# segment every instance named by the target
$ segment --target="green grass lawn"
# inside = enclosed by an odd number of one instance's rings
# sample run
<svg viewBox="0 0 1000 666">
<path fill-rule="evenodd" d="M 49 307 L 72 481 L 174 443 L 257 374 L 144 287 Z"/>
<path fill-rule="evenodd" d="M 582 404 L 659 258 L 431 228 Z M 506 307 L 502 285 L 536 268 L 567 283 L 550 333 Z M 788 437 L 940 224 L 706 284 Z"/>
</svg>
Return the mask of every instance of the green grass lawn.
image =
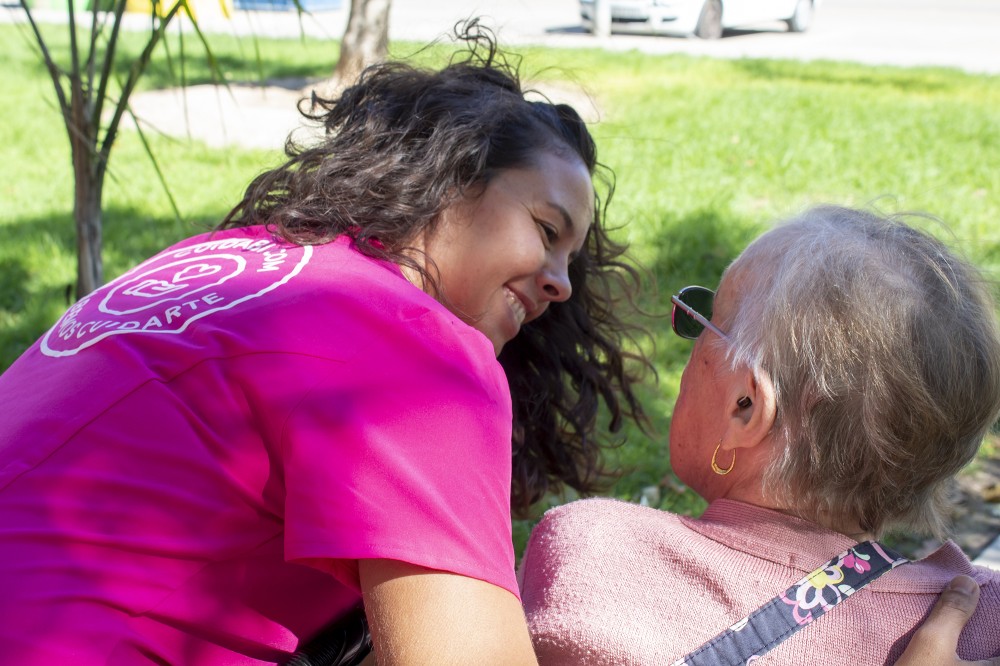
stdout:
<svg viewBox="0 0 1000 666">
<path fill-rule="evenodd" d="M 726 61 L 682 56 L 523 48 L 525 77 L 546 89 L 591 95 L 600 158 L 617 173 L 617 186 L 609 218 L 653 277 L 642 303 L 655 315 L 644 322 L 652 329 L 659 383 L 644 388 L 645 402 L 653 419 L 652 437 L 631 429 L 608 459 L 625 471 L 608 494 L 635 500 L 644 488 L 659 487 L 657 506 L 687 512 L 700 511 L 700 500 L 671 481 L 665 445 L 671 408 L 690 344 L 671 337 L 666 312 L 669 293 L 686 284 L 715 285 L 723 268 L 753 236 L 772 222 L 816 203 L 871 205 L 884 212 L 927 210 L 944 222 L 925 226 L 971 257 L 995 280 L 1000 273 L 1000 84 L 997 78 L 942 69 L 906 69 L 825 62 L 805 63 L 763 60 Z M 0 101 L 6 117 L 0 125 L 0 226 L 0 369 L 7 366 L 60 315 L 75 277 L 71 175 L 67 142 L 43 68 L 17 26 L 0 25 Z M 151 141 L 184 217 L 176 221 L 135 133 L 125 131 L 113 153 L 105 197 L 106 278 L 110 279 L 170 242 L 215 224 L 239 198 L 247 181 L 282 157 L 272 152 L 210 148 L 155 135 Z M 257 79 L 256 50 L 265 77 L 321 77 L 331 71 L 337 44 L 312 40 L 252 42 L 212 36 L 213 50 L 231 80 Z M 185 81 L 211 81 L 195 41 L 187 38 Z M 177 58 L 172 69 L 161 55 L 143 85 L 162 88 L 178 80 Z M 416 53 L 416 44 L 394 44 L 396 56 Z M 442 48 L 419 53 L 423 60 L 441 60 Z M 531 522 L 518 523 L 520 542 Z M 170 43 L 174 57 L 181 49 L 175 37 Z"/>
</svg>

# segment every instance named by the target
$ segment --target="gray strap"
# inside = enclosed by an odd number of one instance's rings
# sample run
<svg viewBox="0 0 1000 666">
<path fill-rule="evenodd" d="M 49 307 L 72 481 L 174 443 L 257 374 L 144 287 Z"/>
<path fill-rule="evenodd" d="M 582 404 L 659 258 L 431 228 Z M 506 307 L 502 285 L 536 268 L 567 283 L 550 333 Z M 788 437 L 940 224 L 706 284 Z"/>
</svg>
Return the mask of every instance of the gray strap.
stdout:
<svg viewBox="0 0 1000 666">
<path fill-rule="evenodd" d="M 672 666 L 743 666 L 755 658 L 763 655 L 792 635 L 807 626 L 847 598 L 886 572 L 909 561 L 896 552 L 874 541 L 867 541 L 856 545 L 815 570 L 782 593 L 687 656 L 675 662 Z"/>
</svg>

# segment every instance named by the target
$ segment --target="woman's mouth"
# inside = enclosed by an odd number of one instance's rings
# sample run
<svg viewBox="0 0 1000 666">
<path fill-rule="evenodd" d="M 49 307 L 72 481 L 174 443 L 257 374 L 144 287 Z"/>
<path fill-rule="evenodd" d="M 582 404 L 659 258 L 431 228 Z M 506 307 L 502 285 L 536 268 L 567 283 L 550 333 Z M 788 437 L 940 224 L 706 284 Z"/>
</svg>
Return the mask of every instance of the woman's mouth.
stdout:
<svg viewBox="0 0 1000 666">
<path fill-rule="evenodd" d="M 505 298 L 509 306 L 515 317 L 518 326 L 519 328 L 524 321 L 526 316 L 526 310 L 523 303 L 521 301 L 510 289 L 505 287 L 504 292 Z"/>
</svg>

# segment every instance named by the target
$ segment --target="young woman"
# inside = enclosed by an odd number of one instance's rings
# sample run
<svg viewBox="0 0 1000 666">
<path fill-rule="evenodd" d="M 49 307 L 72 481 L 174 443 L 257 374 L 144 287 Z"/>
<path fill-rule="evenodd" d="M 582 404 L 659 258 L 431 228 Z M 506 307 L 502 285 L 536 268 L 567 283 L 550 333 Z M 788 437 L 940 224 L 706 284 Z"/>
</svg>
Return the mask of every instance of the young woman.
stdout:
<svg viewBox="0 0 1000 666">
<path fill-rule="evenodd" d="M 500 59 L 490 38 L 469 28 L 467 56 L 436 72 L 393 63 L 371 69 L 337 100 L 319 100 L 311 115 L 327 125 L 325 142 L 291 150 L 287 163 L 256 178 L 217 232 L 175 244 L 75 305 L 0 378 L 0 398 L 9 407 L 0 419 L 0 652 L 12 663 L 250 663 L 279 661 L 363 599 L 380 657 L 389 663 L 480 654 L 505 665 L 534 661 L 515 584 L 510 512 L 564 482 L 586 491 L 599 468 L 594 416 L 602 400 L 616 423 L 640 413 L 620 343 L 628 331 L 611 307 L 632 276 L 605 231 L 592 178 L 598 167 L 594 143 L 579 116 L 569 106 L 526 100 L 515 71 Z"/>
</svg>

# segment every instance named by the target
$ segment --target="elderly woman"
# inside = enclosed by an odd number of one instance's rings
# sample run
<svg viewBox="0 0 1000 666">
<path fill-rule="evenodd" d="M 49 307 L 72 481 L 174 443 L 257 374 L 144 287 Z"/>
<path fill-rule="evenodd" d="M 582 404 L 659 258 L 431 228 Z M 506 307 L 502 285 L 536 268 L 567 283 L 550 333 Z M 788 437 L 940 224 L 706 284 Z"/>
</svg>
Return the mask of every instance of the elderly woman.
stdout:
<svg viewBox="0 0 1000 666">
<path fill-rule="evenodd" d="M 687 287 L 674 297 L 673 329 L 696 342 L 683 376 L 670 430 L 671 463 L 678 476 L 710 503 L 699 520 L 611 500 L 584 500 L 549 511 L 533 535 L 521 570 L 522 594 L 540 664 L 668 664 L 686 656 L 838 555 L 895 527 L 941 535 L 946 531 L 948 489 L 955 474 L 970 461 L 1000 411 L 1000 336 L 988 287 L 981 275 L 937 240 L 898 221 L 848 209 L 824 207 L 771 230 L 752 243 L 725 272 L 717 295 L 702 287 Z M 881 557 L 844 559 L 806 582 L 799 597 L 784 599 L 803 628 L 753 663 L 757 664 L 886 664 L 898 659 L 918 624 L 954 575 L 972 576 L 981 586 L 981 600 L 958 645 L 961 659 L 985 659 L 1000 652 L 1000 574 L 973 565 L 954 543 L 949 542 L 925 559 L 897 566 L 855 594 L 838 584 L 844 569 L 871 567 Z M 841 597 L 844 604 L 822 619 L 810 612 Z"/>
</svg>

